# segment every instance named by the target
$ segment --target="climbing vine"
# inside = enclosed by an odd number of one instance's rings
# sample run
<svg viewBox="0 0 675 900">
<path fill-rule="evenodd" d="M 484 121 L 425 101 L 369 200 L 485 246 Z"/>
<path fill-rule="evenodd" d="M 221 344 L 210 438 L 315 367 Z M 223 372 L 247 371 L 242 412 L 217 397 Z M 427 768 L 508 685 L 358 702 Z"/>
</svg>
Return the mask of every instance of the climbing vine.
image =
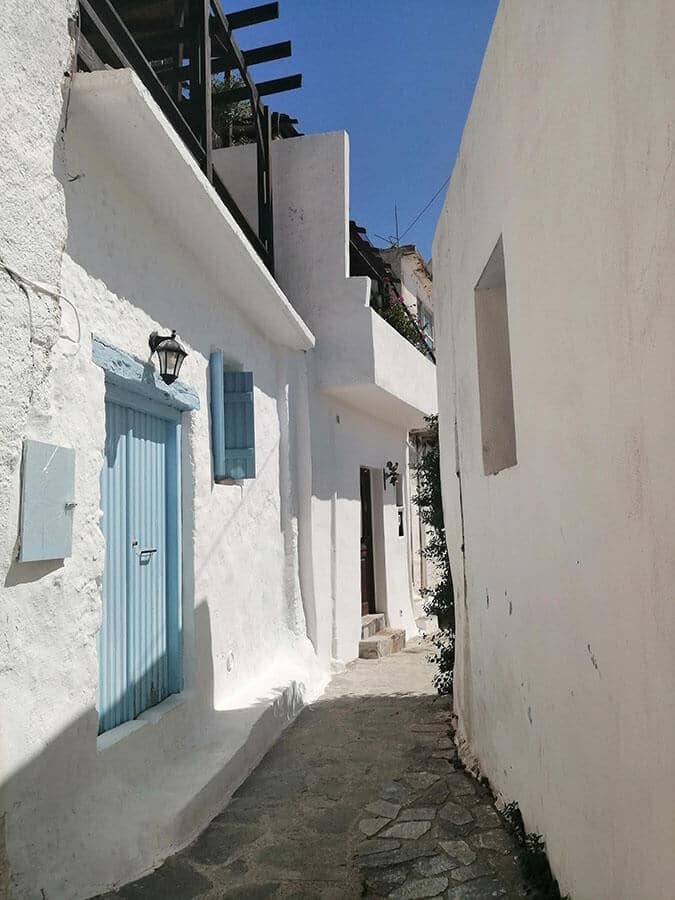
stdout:
<svg viewBox="0 0 675 900">
<path fill-rule="evenodd" d="M 438 577 L 435 587 L 422 589 L 427 615 L 437 615 L 440 630 L 431 637 L 435 650 L 430 659 L 439 667 L 433 682 L 439 694 L 448 694 L 452 691 L 455 650 L 455 628 L 454 593 L 446 541 L 442 502 L 438 432 L 438 417 L 434 415 L 426 417 L 428 431 L 424 446 L 413 468 L 417 478 L 417 490 L 413 500 L 418 509 L 420 518 L 428 531 L 427 545 L 422 551 L 423 556 L 434 564 Z"/>
</svg>

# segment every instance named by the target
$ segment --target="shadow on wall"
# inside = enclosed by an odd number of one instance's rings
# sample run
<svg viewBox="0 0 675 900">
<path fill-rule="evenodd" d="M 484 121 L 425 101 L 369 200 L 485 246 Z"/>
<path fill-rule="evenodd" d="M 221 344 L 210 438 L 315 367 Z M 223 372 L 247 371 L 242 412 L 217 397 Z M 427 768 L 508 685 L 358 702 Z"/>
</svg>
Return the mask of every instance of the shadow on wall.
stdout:
<svg viewBox="0 0 675 900">
<path fill-rule="evenodd" d="M 112 860 L 122 881 L 139 875 L 163 858 L 162 850 L 190 839 L 225 805 L 231 794 L 257 764 L 271 743 L 302 707 L 302 684 L 280 691 L 272 704 L 262 698 L 238 709 L 215 711 L 213 693 L 214 677 L 211 653 L 211 627 L 208 607 L 204 603 L 195 610 L 195 643 L 199 652 L 197 680 L 199 693 L 185 696 L 185 702 L 156 722 L 150 721 L 105 750 L 97 750 L 98 711 L 92 707 L 56 735 L 37 754 L 0 784 L 0 897 L 13 896 L 20 881 L 22 896 L 82 897 L 109 888 L 113 885 L 84 879 L 86 894 L 77 888 L 83 881 L 70 875 L 87 870 L 109 872 Z M 211 773 L 203 768 L 204 755 L 192 759 L 196 739 L 211 744 L 223 762 Z M 166 734 L 167 718 L 182 714 L 188 718 L 174 733 Z M 140 872 L 125 864 L 134 845 L 139 847 Z M 234 735 L 236 748 L 229 760 L 226 756 L 225 738 Z M 190 786 L 181 794 L 175 784 L 188 774 Z M 148 820 L 157 827 L 148 835 Z M 200 791 L 190 791 L 201 780 Z"/>
<path fill-rule="evenodd" d="M 8 588 L 23 584 L 27 584 L 36 582 L 59 569 L 64 567 L 64 560 L 60 559 L 34 562 L 25 562 L 19 563 L 17 559 L 18 549 L 18 536 L 17 541 L 13 549 L 11 562 L 4 583 L 4 587 Z"/>
<path fill-rule="evenodd" d="M 226 293 L 201 273 L 198 264 L 176 240 L 167 224 L 155 219 L 152 211 L 126 189 L 123 178 L 101 170 L 101 161 L 92 158 L 92 147 L 81 146 L 83 140 L 66 140 L 70 169 L 64 187 L 68 232 L 66 255 L 86 273 L 86 281 L 99 279 L 104 291 L 110 294 L 100 305 L 90 326 L 105 338 L 120 332 L 125 317 L 132 318 L 131 304 L 165 328 L 175 328 L 181 340 L 207 360 L 215 345 L 223 350 L 229 366 L 253 370 L 256 389 L 278 406 L 289 385 L 279 378 L 278 359 L 282 354 L 266 339 L 256 333 L 254 323 L 248 322 L 227 298 Z M 258 463 L 256 479 L 247 482 L 229 520 L 222 527 L 202 558 L 206 563 L 212 557 L 239 516 L 246 514 L 254 518 L 261 499 L 265 501 L 263 475 L 274 461 L 275 452 L 286 453 L 288 442 L 281 419 L 281 446 L 274 445 Z M 288 546 L 291 527 L 286 508 L 282 506 L 279 530 Z M 210 399 L 208 376 L 205 372 L 203 385 L 193 385 Z M 209 418 L 208 436 L 211 432 L 209 402 L 195 415 Z M 192 459 L 183 453 L 183 471 L 190 472 Z M 82 352 L 89 353 L 85 326 Z M 133 353 L 121 337 L 120 349 Z M 211 491 L 218 490 L 211 470 Z M 93 285 L 86 283 L 86 292 L 91 293 Z M 210 439 L 200 434 L 199 441 Z"/>
<path fill-rule="evenodd" d="M 260 339 L 247 340 L 248 333 L 254 330 L 227 296 L 227 287 L 214 286 L 188 251 L 175 238 L 168 223 L 157 220 L 152 210 L 126 188 L 123 178 L 108 171 L 101 173 L 101 163 L 90 159 L 91 148 L 84 148 L 67 139 L 66 144 L 69 165 L 77 170 L 78 178 L 73 179 L 71 172 L 64 186 L 68 231 L 66 253 L 90 278 L 100 280 L 107 290 L 119 298 L 119 310 L 112 325 L 115 329 L 124 315 L 125 300 L 167 328 L 175 328 L 179 338 L 197 350 L 207 359 L 212 348 L 220 343 L 230 362 L 246 368 L 252 366 L 250 355 L 260 343 Z M 274 367 L 266 372 L 256 369 L 256 387 L 273 398 L 276 390 Z M 214 315 L 221 316 L 224 305 L 231 309 L 227 330 L 221 334 L 214 327 Z M 232 358 L 234 352 L 245 354 L 244 358 Z"/>
</svg>

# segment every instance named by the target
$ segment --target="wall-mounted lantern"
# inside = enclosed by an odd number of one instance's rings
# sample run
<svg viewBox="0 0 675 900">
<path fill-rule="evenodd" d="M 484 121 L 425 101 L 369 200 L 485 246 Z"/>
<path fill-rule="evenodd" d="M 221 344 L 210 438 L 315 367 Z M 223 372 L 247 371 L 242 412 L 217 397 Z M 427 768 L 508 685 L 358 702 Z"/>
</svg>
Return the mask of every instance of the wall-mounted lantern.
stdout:
<svg viewBox="0 0 675 900">
<path fill-rule="evenodd" d="M 152 332 L 149 337 L 149 344 L 151 355 L 156 352 L 159 364 L 160 377 L 167 384 L 172 384 L 178 377 L 183 361 L 188 354 L 176 340 L 176 333 L 174 329 L 170 335 L 160 335 L 156 332 Z"/>
<path fill-rule="evenodd" d="M 388 461 L 383 469 L 384 487 L 386 491 L 387 481 L 392 485 L 396 485 L 399 479 L 400 475 L 398 471 L 399 464 L 398 462 L 394 463 L 392 461 Z"/>
</svg>

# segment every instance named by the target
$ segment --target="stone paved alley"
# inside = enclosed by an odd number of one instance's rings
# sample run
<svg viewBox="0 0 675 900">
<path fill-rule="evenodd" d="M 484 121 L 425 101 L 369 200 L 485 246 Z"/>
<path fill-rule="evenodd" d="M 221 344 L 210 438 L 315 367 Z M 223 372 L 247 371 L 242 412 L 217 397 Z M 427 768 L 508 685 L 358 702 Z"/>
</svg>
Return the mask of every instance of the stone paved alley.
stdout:
<svg viewBox="0 0 675 900">
<path fill-rule="evenodd" d="M 402 898 L 442 897 L 454 900 L 528 896 L 519 873 L 515 844 L 502 827 L 488 790 L 454 766 L 455 752 L 449 736 L 450 713 L 447 699 L 437 697 L 431 685 L 432 667 L 427 661 L 428 646 L 414 640 L 403 652 L 380 660 L 358 660 L 333 680 L 323 697 L 299 716 L 235 795 L 230 803 L 191 846 L 174 856 L 152 874 L 105 897 L 129 900 L 272 898 L 357 898 L 362 896 Z"/>
</svg>

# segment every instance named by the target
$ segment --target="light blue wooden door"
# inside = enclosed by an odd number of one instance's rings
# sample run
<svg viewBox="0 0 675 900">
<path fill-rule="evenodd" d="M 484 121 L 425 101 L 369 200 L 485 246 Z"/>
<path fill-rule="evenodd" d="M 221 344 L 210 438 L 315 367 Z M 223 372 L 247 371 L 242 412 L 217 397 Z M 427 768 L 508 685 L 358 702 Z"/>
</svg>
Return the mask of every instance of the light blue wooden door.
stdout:
<svg viewBox="0 0 675 900">
<path fill-rule="evenodd" d="M 178 576 L 178 424 L 169 413 L 159 415 L 146 401 L 140 410 L 109 398 L 106 403 L 106 434 L 105 457 L 101 480 L 103 520 L 102 525 L 106 545 L 103 584 L 103 619 L 99 639 L 99 731 L 105 731 L 133 718 L 180 688 L 180 626 Z"/>
</svg>

